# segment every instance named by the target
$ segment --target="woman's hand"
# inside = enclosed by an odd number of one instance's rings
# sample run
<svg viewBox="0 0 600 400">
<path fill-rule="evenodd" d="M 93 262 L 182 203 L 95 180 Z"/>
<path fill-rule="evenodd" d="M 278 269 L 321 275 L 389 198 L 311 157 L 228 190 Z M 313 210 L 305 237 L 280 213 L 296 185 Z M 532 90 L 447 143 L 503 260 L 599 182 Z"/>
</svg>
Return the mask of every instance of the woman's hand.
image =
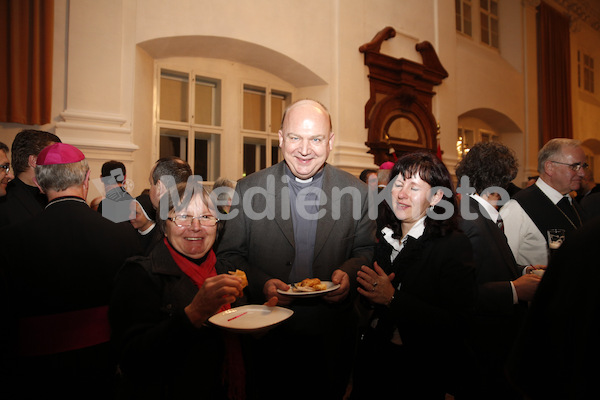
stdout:
<svg viewBox="0 0 600 400">
<path fill-rule="evenodd" d="M 242 289 L 240 278 L 229 274 L 222 274 L 213 277 L 207 278 L 199 289 L 193 300 L 184 310 L 189 319 L 193 325 L 199 328 L 206 320 L 219 311 L 223 305 L 233 303 Z"/>
<path fill-rule="evenodd" d="M 362 287 L 357 288 L 358 292 L 374 303 L 378 304 L 387 305 L 393 297 L 395 290 L 391 282 L 396 277 L 394 273 L 387 275 L 376 261 L 373 269 L 363 265 L 357 275 L 357 281 Z"/>
</svg>

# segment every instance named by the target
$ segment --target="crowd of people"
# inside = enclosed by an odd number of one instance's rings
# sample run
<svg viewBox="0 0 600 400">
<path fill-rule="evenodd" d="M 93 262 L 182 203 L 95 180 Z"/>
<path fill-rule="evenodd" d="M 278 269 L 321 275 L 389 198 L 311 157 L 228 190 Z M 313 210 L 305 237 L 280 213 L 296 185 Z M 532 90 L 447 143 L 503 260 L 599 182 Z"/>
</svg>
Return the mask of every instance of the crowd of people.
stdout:
<svg viewBox="0 0 600 400">
<path fill-rule="evenodd" d="M 365 170 L 359 179 L 327 163 L 335 138 L 328 109 L 314 100 L 301 100 L 286 108 L 278 138 L 284 161 L 236 181 L 220 178 L 209 192 L 185 161 L 175 157 L 159 158 L 149 171 L 149 188 L 135 198 L 127 192 L 125 164 L 114 160 L 106 161 L 100 174 L 107 196 L 87 204 L 91 172 L 83 152 L 48 132 L 27 130 L 18 133 L 10 149 L 0 142 L 0 303 L 4 313 L 0 335 L 0 380 L 8 399 L 47 397 L 105 399 L 368 399 L 379 398 L 424 399 L 548 399 L 552 393 L 583 400 L 592 388 L 598 328 L 595 270 L 591 255 L 600 220 L 593 217 L 595 185 L 579 142 L 569 139 L 552 139 L 538 152 L 538 180 L 518 191 L 511 186 L 519 168 L 512 150 L 496 142 L 475 144 L 456 167 L 457 189 L 449 170 L 433 152 L 414 152 L 396 156 L 378 170 Z M 261 333 L 233 333 L 208 322 L 215 314 L 246 304 L 283 307 L 294 312 L 287 320 Z M 318 278 L 334 287 L 319 296 L 289 296 L 290 285 L 307 278 Z M 550 229 L 561 229 L 564 237 L 556 250 L 547 235 Z M 233 273 L 237 269 L 246 272 L 248 287 Z M 580 190 L 583 201 L 573 200 L 572 193 Z"/>
</svg>

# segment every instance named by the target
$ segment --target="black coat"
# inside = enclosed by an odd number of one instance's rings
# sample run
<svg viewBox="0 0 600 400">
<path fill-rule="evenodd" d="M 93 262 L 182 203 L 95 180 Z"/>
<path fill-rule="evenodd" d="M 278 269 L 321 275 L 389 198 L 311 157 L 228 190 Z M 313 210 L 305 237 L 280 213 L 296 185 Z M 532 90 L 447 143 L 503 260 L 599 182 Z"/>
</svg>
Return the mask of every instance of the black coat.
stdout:
<svg viewBox="0 0 600 400">
<path fill-rule="evenodd" d="M 113 335 L 112 339 L 122 374 L 121 399 L 196 399 L 200 398 L 217 399 L 223 396 L 221 377 L 223 365 L 223 338 L 217 328 L 206 326 L 198 329 L 193 326 L 183 310 L 192 300 L 199 288 L 183 273 L 172 258 L 164 242 L 159 242 L 148 257 L 137 257 L 129 259 L 118 274 L 110 309 L 110 318 Z"/>
<path fill-rule="evenodd" d="M 508 375 L 514 385 L 518 388 L 531 400 L 564 399 L 588 400 L 598 397 L 597 378 L 600 374 L 599 360 L 600 356 L 600 292 L 598 288 L 600 269 L 597 253 L 598 239 L 600 235 L 600 217 L 595 217 L 568 237 L 552 259 L 539 285 L 531 305 L 527 318 L 509 358 L 508 367 Z"/>
<path fill-rule="evenodd" d="M 395 272 L 394 287 L 400 287 L 389 307 L 376 306 L 373 317 L 379 319 L 374 331 L 369 330 L 365 335 L 364 345 L 371 350 L 359 358 L 355 380 L 361 388 L 357 398 L 375 398 L 379 395 L 383 396 L 395 387 L 407 398 L 418 395 L 425 399 L 443 397 L 446 392 L 455 393 L 465 386 L 460 380 L 470 378 L 474 362 L 470 351 L 466 344 L 467 321 L 472 312 L 475 299 L 475 272 L 472 259 L 472 250 L 468 239 L 463 233 L 453 232 L 447 236 L 434 238 L 425 233 L 419 240 L 409 237 L 405 246 L 392 263 L 390 259 L 392 248 L 384 239 L 377 245 L 375 259 L 387 274 Z M 402 342 L 402 346 L 389 345 L 394 329 L 398 329 Z M 371 383 L 382 377 L 384 393 L 373 393 L 380 386 Z"/>
<path fill-rule="evenodd" d="M 106 395 L 105 391 L 114 381 L 115 365 L 108 352 L 108 336 L 106 342 L 71 350 L 24 356 L 23 351 L 17 352 L 17 342 L 27 350 L 33 348 L 23 343 L 24 336 L 18 332 L 18 327 L 28 318 L 48 318 L 89 309 L 107 308 L 116 272 L 128 257 L 140 252 L 133 232 L 126 232 L 91 209 L 81 198 L 65 197 L 51 202 L 41 214 L 26 222 L 0 229 L 0 252 L 3 258 L 1 266 L 3 323 L 2 332 L 7 335 L 7 346 L 0 357 L 8 364 L 8 379 L 24 397 L 27 391 L 41 390 L 44 397 L 54 395 L 63 398 L 71 398 L 69 390 L 76 392 L 81 387 L 99 387 L 90 397 Z M 47 331 L 39 332 L 41 338 L 50 337 L 55 328 L 55 323 L 48 323 Z M 104 328 L 108 333 L 108 323 L 104 312 Z"/>
<path fill-rule="evenodd" d="M 15 177 L 7 186 L 7 192 L 6 196 L 0 198 L 0 227 L 23 222 L 41 213 L 44 207 L 47 203 L 47 199 L 45 195 L 39 192 L 39 189 L 30 187 L 19 179 Z"/>
<path fill-rule="evenodd" d="M 516 392 L 510 386 L 503 373 L 506 357 L 512 346 L 527 313 L 527 302 L 514 303 L 512 288 L 510 282 L 522 275 L 523 266 L 517 266 L 510 248 L 503 233 L 485 210 L 480 208 L 479 203 L 468 196 L 464 196 L 461 205 L 471 213 L 476 215 L 476 219 L 461 219 L 460 226 L 471 242 L 476 269 L 477 297 L 475 312 L 470 331 L 470 340 L 477 356 L 481 375 L 482 389 L 486 391 L 482 398 L 490 399 L 497 398 L 506 399 L 515 398 Z"/>
</svg>

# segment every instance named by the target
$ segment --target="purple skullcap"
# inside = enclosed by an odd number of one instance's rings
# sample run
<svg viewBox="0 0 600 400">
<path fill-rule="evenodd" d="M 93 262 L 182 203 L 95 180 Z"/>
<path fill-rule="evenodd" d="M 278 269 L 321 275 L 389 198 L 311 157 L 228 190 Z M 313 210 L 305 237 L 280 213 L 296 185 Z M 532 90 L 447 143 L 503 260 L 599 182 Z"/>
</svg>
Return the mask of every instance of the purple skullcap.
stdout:
<svg viewBox="0 0 600 400">
<path fill-rule="evenodd" d="M 387 162 L 382 163 L 380 167 L 380 169 L 384 170 L 391 169 L 393 168 L 394 164 L 394 163 L 390 161 L 385 161 Z"/>
<path fill-rule="evenodd" d="M 37 160 L 37 165 L 47 165 L 66 164 L 75 163 L 81 161 L 85 158 L 84 154 L 76 147 L 65 143 L 56 143 L 44 148 L 39 154 Z"/>
</svg>

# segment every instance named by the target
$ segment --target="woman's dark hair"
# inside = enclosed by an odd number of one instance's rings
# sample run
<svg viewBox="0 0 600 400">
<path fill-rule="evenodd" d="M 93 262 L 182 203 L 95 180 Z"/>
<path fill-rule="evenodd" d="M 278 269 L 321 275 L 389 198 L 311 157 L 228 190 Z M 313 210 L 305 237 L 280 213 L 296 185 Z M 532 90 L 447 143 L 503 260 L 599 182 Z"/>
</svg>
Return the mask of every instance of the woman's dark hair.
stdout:
<svg viewBox="0 0 600 400">
<path fill-rule="evenodd" d="M 457 203 L 456 196 L 449 171 L 441 161 L 434 155 L 428 152 L 416 152 L 403 155 L 397 161 L 391 171 L 391 175 L 390 184 L 392 184 L 400 173 L 406 179 L 413 177 L 418 175 L 421 179 L 429 184 L 432 188 L 432 195 L 440 188 L 445 188 L 443 196 L 440 202 L 432 209 L 438 218 L 431 218 L 428 214 L 425 220 L 425 234 L 435 237 L 445 236 L 456 230 L 458 225 L 457 218 L 457 212 L 458 208 Z M 391 208 L 386 204 L 379 226 L 386 226 L 391 228 L 394 232 L 394 237 L 398 238 L 402 237 L 401 221 L 397 219 Z M 451 205 L 452 209 L 448 209 Z"/>
<path fill-rule="evenodd" d="M 494 142 L 479 142 L 473 146 L 458 164 L 456 170 L 456 175 L 459 180 L 464 176 L 469 177 L 469 185 L 475 189 L 476 193 L 482 194 L 485 189 L 496 186 L 507 189 L 510 182 L 516 177 L 518 170 L 518 164 L 512 150 L 500 143 Z"/>
</svg>

